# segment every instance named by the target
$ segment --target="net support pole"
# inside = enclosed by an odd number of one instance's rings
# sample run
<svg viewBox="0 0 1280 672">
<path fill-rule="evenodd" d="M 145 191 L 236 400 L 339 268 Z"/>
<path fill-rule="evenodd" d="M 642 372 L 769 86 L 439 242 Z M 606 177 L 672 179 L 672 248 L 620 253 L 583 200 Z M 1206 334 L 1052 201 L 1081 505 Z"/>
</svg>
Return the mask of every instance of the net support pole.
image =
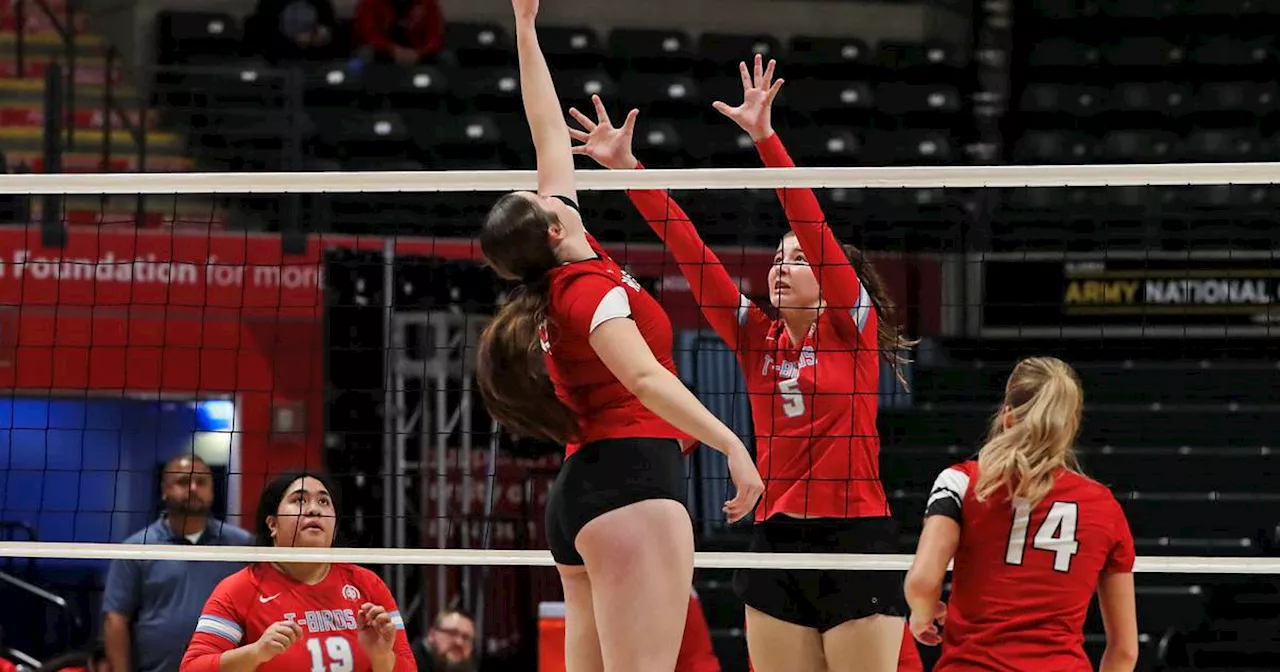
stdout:
<svg viewBox="0 0 1280 672">
<path fill-rule="evenodd" d="M 448 549 L 448 467 L 447 462 L 448 440 L 448 411 L 447 394 L 449 343 L 450 332 L 447 314 L 436 312 L 431 314 L 431 325 L 434 329 L 434 340 L 432 357 L 435 361 L 433 387 L 423 386 L 424 395 L 430 390 L 434 397 L 433 412 L 430 421 L 434 431 L 429 435 L 425 430 L 428 425 L 424 422 L 423 443 L 423 455 L 428 454 L 428 439 L 435 437 L 434 451 L 436 484 L 435 520 L 436 524 L 436 542 L 439 549 Z M 436 566 L 436 614 L 448 607 L 448 566 Z"/>
<path fill-rule="evenodd" d="M 43 136 L 43 173 L 62 173 L 64 105 L 65 100 L 63 96 L 64 85 L 62 67 L 56 61 L 48 64 L 45 74 L 44 104 L 45 108 Z M 55 194 L 45 194 L 42 199 L 41 238 L 43 245 L 47 247 L 63 247 L 66 242 L 66 231 L 63 225 L 61 213 L 62 197 Z"/>
<path fill-rule="evenodd" d="M 497 485 L 497 477 L 499 450 L 501 439 L 501 429 L 497 422 L 491 420 L 490 427 L 485 497 L 483 509 L 481 550 L 488 550 L 492 549 L 495 500 Z M 488 579 L 490 574 L 490 566 L 484 565 L 480 571 L 479 592 L 474 610 L 476 634 L 476 642 L 482 644 L 485 640 L 485 617 Z"/>
<path fill-rule="evenodd" d="M 399 445 L 397 431 L 398 407 L 396 394 L 398 377 L 397 370 L 398 357 L 394 345 L 394 275 L 395 245 L 391 238 L 384 241 L 382 253 L 383 286 L 382 291 L 382 341 L 384 356 L 383 384 L 384 388 L 383 409 L 383 459 L 382 470 L 383 492 L 382 506 L 383 512 L 382 538 L 384 548 L 395 547 L 396 530 L 400 522 L 394 517 L 396 501 L 400 495 L 397 465 L 402 461 L 399 457 Z M 389 577 L 391 591 L 399 604 L 404 598 L 403 565 L 384 565 L 384 575 Z"/>
</svg>

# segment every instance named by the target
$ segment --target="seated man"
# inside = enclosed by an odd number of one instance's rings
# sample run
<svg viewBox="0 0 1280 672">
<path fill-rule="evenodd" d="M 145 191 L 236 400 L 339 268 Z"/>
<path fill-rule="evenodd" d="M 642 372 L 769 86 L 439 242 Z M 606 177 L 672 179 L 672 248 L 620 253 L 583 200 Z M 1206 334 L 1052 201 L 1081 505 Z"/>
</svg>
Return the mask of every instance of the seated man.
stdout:
<svg viewBox="0 0 1280 672">
<path fill-rule="evenodd" d="M 450 610 L 439 612 L 425 637 L 413 643 L 413 649 L 419 672 L 476 672 L 478 666 L 474 656 L 475 625 L 473 619 L 467 614 L 459 610 Z"/>
</svg>

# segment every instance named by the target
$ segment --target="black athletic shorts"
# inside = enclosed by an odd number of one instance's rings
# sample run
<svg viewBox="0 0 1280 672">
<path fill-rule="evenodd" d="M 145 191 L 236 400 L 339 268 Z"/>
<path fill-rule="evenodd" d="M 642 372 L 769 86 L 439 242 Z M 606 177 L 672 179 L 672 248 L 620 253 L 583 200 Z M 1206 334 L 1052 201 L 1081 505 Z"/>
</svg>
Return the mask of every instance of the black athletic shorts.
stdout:
<svg viewBox="0 0 1280 672">
<path fill-rule="evenodd" d="M 606 513 L 641 501 L 653 499 L 670 499 L 685 504 L 687 488 L 684 464 L 679 442 L 667 439 L 628 438 L 605 440 L 584 445 L 563 463 L 548 496 L 545 513 L 548 546 L 556 562 L 565 565 L 584 565 L 584 560 L 575 548 L 575 537 L 588 522 Z"/>
<path fill-rule="evenodd" d="M 794 624 L 825 632 L 845 622 L 875 615 L 907 616 L 908 612 L 903 591 L 904 573 L 887 571 L 842 571 L 763 569 L 746 569 L 735 572 L 734 590 L 745 604 L 769 616 Z M 839 519 L 795 519 L 784 516 L 775 516 L 755 526 L 749 551 L 761 553 L 894 553 L 898 551 L 898 532 L 896 522 L 890 517 Z"/>
</svg>

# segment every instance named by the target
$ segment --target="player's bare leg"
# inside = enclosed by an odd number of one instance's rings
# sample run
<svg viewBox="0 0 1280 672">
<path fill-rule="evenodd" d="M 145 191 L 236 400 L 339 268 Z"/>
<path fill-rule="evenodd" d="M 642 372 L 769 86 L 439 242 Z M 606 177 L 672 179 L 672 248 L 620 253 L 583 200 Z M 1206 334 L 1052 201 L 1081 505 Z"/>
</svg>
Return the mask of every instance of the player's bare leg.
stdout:
<svg viewBox="0 0 1280 672">
<path fill-rule="evenodd" d="M 828 668 L 832 672 L 893 672 L 897 670 L 905 623 L 903 617 L 876 615 L 846 622 L 822 634 L 822 643 Z"/>
<path fill-rule="evenodd" d="M 646 500 L 611 511 L 592 520 L 583 527 L 575 540 L 576 548 L 585 560 L 589 575 L 604 669 L 610 672 L 669 672 L 676 666 L 687 613 L 693 570 L 693 534 L 688 512 L 682 504 L 673 500 Z"/>
<path fill-rule="evenodd" d="M 748 606 L 746 610 L 746 628 L 749 654 L 754 672 L 824 672 L 828 669 L 825 662 L 822 635 L 815 629 L 794 624 L 770 616 Z"/>
<path fill-rule="evenodd" d="M 565 672 L 604 672 L 604 665 L 595 620 L 591 584 L 585 566 L 575 566 L 557 565 L 564 592 L 566 609 L 565 658 Z"/>
</svg>

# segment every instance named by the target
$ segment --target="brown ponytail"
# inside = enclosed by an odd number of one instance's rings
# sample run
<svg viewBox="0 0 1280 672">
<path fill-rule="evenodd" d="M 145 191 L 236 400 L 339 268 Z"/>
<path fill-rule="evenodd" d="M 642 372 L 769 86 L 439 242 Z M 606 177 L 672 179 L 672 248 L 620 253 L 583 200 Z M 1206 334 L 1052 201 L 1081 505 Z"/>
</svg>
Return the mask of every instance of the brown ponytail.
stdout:
<svg viewBox="0 0 1280 672">
<path fill-rule="evenodd" d="M 555 223 L 554 216 L 523 195 L 510 193 L 499 200 L 490 211 L 480 235 L 481 249 L 488 263 L 500 276 L 520 282 L 508 295 L 508 299 L 481 334 L 478 351 L 477 376 L 478 386 L 489 414 L 511 432 L 519 436 L 549 440 L 562 444 L 571 441 L 578 431 L 575 415 L 557 397 L 547 373 L 539 335 L 540 327 L 547 321 L 550 285 L 546 274 L 558 264 L 548 238 L 549 227 Z"/>
<path fill-rule="evenodd" d="M 863 251 L 852 245 L 846 244 L 842 246 L 860 281 L 865 288 L 876 311 L 878 328 L 877 339 L 881 356 L 893 370 L 896 378 L 904 387 L 908 387 L 908 383 L 902 370 L 903 366 L 913 361 L 902 352 L 918 345 L 919 340 L 909 339 L 903 335 L 901 326 L 898 322 L 896 305 L 886 291 L 882 280 L 871 263 L 867 259 Z"/>
</svg>

